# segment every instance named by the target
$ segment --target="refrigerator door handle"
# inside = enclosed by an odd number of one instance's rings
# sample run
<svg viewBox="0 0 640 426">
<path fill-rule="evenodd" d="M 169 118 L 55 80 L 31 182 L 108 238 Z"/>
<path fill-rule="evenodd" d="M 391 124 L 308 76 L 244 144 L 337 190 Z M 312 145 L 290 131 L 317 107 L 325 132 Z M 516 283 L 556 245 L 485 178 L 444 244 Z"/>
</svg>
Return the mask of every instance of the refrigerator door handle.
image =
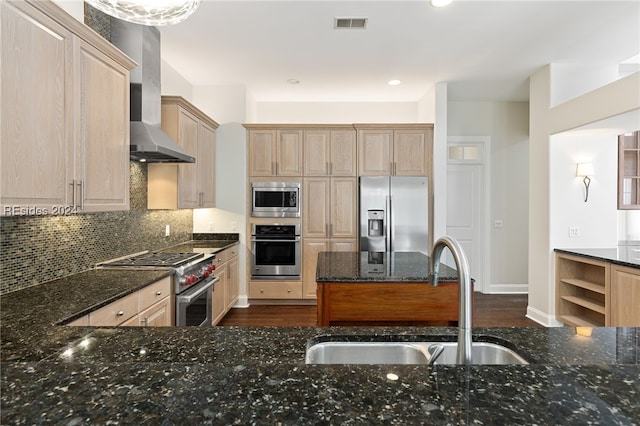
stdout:
<svg viewBox="0 0 640 426">
<path fill-rule="evenodd" d="M 386 200 L 387 221 L 386 230 L 386 238 L 385 251 L 393 251 L 393 225 L 392 202 L 392 197 L 389 195 Z"/>
</svg>

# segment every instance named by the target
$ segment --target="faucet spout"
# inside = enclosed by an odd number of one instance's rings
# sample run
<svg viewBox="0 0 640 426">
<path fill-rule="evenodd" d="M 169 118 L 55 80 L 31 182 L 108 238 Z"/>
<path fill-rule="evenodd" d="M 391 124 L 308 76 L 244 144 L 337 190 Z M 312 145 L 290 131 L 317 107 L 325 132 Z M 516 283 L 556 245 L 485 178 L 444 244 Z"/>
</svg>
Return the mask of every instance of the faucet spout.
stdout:
<svg viewBox="0 0 640 426">
<path fill-rule="evenodd" d="M 433 247 L 431 255 L 431 267 L 433 279 L 432 285 L 437 286 L 441 255 L 445 247 L 449 248 L 454 258 L 458 275 L 459 282 L 458 301 L 459 308 L 458 329 L 458 339 L 456 361 L 457 364 L 472 364 L 472 358 L 471 352 L 472 344 L 472 289 L 468 261 L 462 248 L 456 240 L 450 237 L 442 237 L 436 241 Z"/>
</svg>

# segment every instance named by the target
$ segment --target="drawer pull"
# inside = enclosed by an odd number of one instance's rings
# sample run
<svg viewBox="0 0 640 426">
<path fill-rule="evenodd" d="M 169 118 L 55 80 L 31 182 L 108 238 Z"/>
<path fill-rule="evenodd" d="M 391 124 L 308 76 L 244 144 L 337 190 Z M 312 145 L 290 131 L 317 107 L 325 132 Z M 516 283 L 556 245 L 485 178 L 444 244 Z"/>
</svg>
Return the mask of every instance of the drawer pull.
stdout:
<svg viewBox="0 0 640 426">
<path fill-rule="evenodd" d="M 124 315 L 124 311 L 120 310 L 122 311 L 118 311 L 116 315 L 118 316 L 122 316 Z"/>
<path fill-rule="evenodd" d="M 263 293 L 264 293 L 264 289 L 260 289 L 260 292 Z"/>
<path fill-rule="evenodd" d="M 291 293 L 292 290 L 291 289 L 287 289 L 287 292 L 290 293 Z"/>
<path fill-rule="evenodd" d="M 156 296 L 161 296 L 162 294 L 162 292 L 161 291 L 157 291 L 156 294 Z"/>
</svg>

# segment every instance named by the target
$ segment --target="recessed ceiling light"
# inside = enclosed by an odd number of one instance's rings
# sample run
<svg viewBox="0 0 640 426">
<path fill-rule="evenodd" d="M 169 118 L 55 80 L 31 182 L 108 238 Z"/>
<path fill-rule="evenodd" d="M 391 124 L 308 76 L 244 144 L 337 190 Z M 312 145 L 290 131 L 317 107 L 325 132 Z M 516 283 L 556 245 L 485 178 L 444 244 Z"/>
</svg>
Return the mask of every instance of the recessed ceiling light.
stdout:
<svg viewBox="0 0 640 426">
<path fill-rule="evenodd" d="M 430 0 L 430 4 L 434 7 L 443 7 L 448 5 L 452 3 L 453 0 Z"/>
<path fill-rule="evenodd" d="M 401 81 L 396 79 L 392 79 L 394 80 L 389 80 L 388 83 L 390 86 L 396 86 L 401 84 Z"/>
<path fill-rule="evenodd" d="M 292 85 L 296 85 L 300 83 L 300 80 L 296 79 L 295 79 L 291 78 L 293 79 L 288 79 L 287 82 L 288 83 Z"/>
</svg>

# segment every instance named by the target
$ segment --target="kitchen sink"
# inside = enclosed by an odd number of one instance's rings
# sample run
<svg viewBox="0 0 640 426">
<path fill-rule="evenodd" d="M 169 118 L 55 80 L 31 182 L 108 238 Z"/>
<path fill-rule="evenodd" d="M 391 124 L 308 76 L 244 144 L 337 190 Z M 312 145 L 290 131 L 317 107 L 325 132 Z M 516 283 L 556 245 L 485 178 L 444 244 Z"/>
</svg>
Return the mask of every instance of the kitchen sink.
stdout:
<svg viewBox="0 0 640 426">
<path fill-rule="evenodd" d="M 432 354 L 436 354 L 437 348 L 442 346 L 442 351 L 436 358 L 433 364 L 456 364 L 457 342 L 409 342 L 395 341 L 373 342 L 326 341 L 308 345 L 306 353 L 305 364 L 429 364 Z M 526 360 L 516 352 L 500 344 L 485 342 L 472 342 L 472 364 L 484 365 L 529 364 Z"/>
</svg>

